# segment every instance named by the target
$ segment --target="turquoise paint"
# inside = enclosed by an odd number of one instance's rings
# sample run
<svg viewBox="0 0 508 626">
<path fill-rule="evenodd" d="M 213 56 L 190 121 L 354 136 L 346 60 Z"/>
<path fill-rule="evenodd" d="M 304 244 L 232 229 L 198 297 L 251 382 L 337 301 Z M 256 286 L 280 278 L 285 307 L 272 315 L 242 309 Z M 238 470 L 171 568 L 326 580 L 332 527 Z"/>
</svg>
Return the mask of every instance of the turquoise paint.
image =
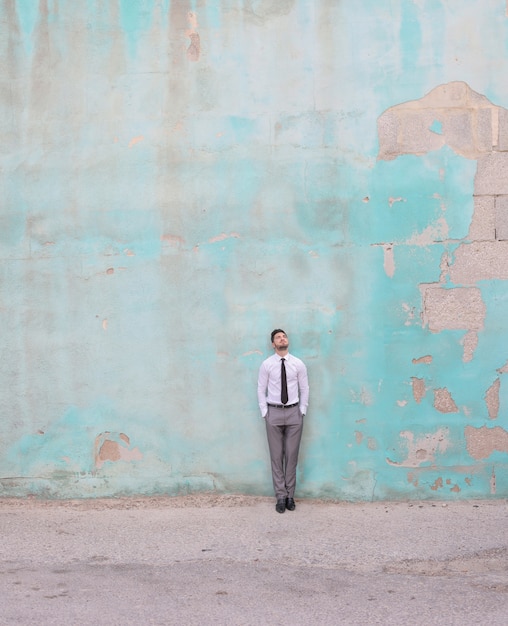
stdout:
<svg viewBox="0 0 508 626">
<path fill-rule="evenodd" d="M 437 120 L 435 120 L 430 127 L 430 130 L 435 133 L 441 135 L 443 134 L 442 125 L 442 123 Z"/>
<path fill-rule="evenodd" d="M 32 54 L 33 50 L 33 44 L 32 35 L 39 17 L 39 3 L 32 0 L 21 0 L 15 4 L 17 22 L 21 31 L 23 44 L 25 49 L 28 54 Z"/>
<path fill-rule="evenodd" d="M 466 237 L 473 211 L 473 185 L 477 162 L 464 159 L 446 148 L 420 157 L 405 154 L 394 161 L 380 162 L 373 171 L 369 189 L 369 201 L 367 209 L 363 209 L 362 213 L 369 209 L 370 235 L 373 242 L 390 242 L 409 243 L 413 237 L 420 235 L 429 227 L 439 228 L 439 220 L 445 218 L 449 228 L 446 239 L 461 239 Z M 362 226 L 364 217 L 363 215 L 357 227 L 363 230 Z M 414 184 L 415 179 L 421 181 L 419 185 Z"/>
<path fill-rule="evenodd" d="M 415 69 L 425 71 L 428 59 L 434 59 L 433 50 L 429 56 L 427 51 L 424 47 L 422 28 L 426 21 L 424 11 L 414 3 L 400 3 L 401 9 L 401 18 L 399 35 L 401 44 L 401 69 L 404 74 L 415 71 Z M 439 22 L 439 16 L 434 12 L 430 23 Z M 427 14 L 427 21 L 429 17 Z"/>
<path fill-rule="evenodd" d="M 134 3 L 127 0 L 119 0 L 121 25 L 123 33 L 127 36 L 129 47 L 129 52 L 135 57 L 137 41 L 140 34 L 141 33 L 150 29 L 155 4 L 155 0 L 139 0 Z"/>
<path fill-rule="evenodd" d="M 439 282 L 444 254 L 452 260 L 472 221 L 476 161 L 457 156 L 450 148 L 378 162 L 377 120 L 387 108 L 423 96 L 443 81 L 463 80 L 501 106 L 508 107 L 508 91 L 504 81 L 506 20 L 498 2 L 462 2 L 451 17 L 440 3 L 360 2 L 356 3 L 298 2 L 289 11 L 259 2 L 252 11 L 240 3 L 107 2 L 49 3 L 47 20 L 36 3 L 16 0 L 13 20 L 20 25 L 20 38 L 9 36 L 9 23 L 1 21 L 0 47 L 10 98 L 1 101 L 3 203 L 0 236 L 0 319 L 4 328 L 0 369 L 0 495 L 87 497 L 138 494 L 173 494 L 207 490 L 269 494 L 271 483 L 264 429 L 258 414 L 255 391 L 258 364 L 270 353 L 269 331 L 278 325 L 288 329 L 294 350 L 308 365 L 312 393 L 299 468 L 299 495 L 353 500 L 507 497 L 506 451 L 475 459 L 468 454 L 464 426 L 506 428 L 507 383 L 498 370 L 506 363 L 506 284 L 498 279 L 478 283 L 487 312 L 472 362 L 463 362 L 463 331 L 432 332 L 422 326 L 420 284 Z M 140 452 L 139 459 L 95 461 L 95 441 L 109 431 L 112 442 Z M 447 444 L 413 467 L 408 431 L 415 440 L 446 430 Z M 197 63 L 187 59 L 189 11 L 195 11 L 203 53 Z M 435 408 L 433 389 L 448 388 L 459 412 L 442 414 Z M 484 393 L 499 377 L 499 417 L 490 420 Z M 485 45 L 473 51 L 460 27 L 471 18 Z M 423 378 L 428 392 L 416 403 L 411 379 Z M 386 247 L 393 246 L 393 276 L 385 268 Z M 448 231 L 440 237 L 439 225 L 444 218 Z M 431 364 L 412 362 L 432 354 Z M 46 27 L 50 56 L 41 37 Z M 443 288 L 458 287 L 445 278 Z"/>
</svg>

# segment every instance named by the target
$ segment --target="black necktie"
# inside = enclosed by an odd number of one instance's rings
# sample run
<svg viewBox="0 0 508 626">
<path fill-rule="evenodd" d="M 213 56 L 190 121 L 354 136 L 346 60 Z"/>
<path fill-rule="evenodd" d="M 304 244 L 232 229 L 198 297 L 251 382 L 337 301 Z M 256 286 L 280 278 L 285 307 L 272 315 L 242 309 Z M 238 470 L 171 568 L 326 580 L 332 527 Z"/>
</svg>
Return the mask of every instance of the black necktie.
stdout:
<svg viewBox="0 0 508 626">
<path fill-rule="evenodd" d="M 285 363 L 285 359 L 283 357 L 281 360 L 281 400 L 282 404 L 286 404 L 288 401 L 287 378 L 286 375 Z"/>
</svg>

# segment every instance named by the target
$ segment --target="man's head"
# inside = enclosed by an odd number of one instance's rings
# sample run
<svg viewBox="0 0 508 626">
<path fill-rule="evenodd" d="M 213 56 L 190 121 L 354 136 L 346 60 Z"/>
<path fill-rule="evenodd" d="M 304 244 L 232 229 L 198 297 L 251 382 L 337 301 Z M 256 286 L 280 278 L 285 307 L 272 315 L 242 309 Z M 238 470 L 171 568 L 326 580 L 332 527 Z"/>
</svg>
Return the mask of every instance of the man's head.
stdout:
<svg viewBox="0 0 508 626">
<path fill-rule="evenodd" d="M 283 352 L 287 352 L 289 346 L 289 342 L 286 334 L 284 330 L 280 329 L 276 329 L 272 331 L 271 336 L 272 345 L 277 353 Z"/>
</svg>

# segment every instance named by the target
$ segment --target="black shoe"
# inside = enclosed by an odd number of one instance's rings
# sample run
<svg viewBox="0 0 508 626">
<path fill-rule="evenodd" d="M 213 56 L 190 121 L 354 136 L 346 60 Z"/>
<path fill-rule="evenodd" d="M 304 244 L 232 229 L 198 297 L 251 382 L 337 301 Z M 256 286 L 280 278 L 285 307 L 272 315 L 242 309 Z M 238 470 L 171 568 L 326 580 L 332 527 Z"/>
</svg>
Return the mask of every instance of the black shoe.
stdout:
<svg viewBox="0 0 508 626">
<path fill-rule="evenodd" d="M 286 504 L 286 500 L 284 499 L 278 499 L 275 508 L 278 513 L 283 513 L 285 512 Z"/>
<path fill-rule="evenodd" d="M 285 508 L 290 511 L 294 511 L 296 507 L 295 502 L 293 498 L 288 497 L 285 501 Z"/>
</svg>

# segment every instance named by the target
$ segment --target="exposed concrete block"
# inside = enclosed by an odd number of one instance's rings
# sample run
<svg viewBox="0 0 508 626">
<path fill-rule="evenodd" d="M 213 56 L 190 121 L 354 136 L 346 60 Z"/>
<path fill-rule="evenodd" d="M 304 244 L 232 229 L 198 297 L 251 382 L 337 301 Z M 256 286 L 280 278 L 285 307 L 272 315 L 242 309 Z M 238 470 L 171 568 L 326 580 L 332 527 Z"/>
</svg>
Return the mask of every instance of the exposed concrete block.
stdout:
<svg viewBox="0 0 508 626">
<path fill-rule="evenodd" d="M 477 109 L 474 121 L 475 131 L 475 142 L 478 152 L 491 152 L 493 147 L 493 127 L 494 119 L 497 123 L 498 115 L 498 107 L 486 107 Z"/>
<path fill-rule="evenodd" d="M 436 284 L 420 284 L 423 302 L 423 323 L 432 332 L 439 332 L 445 330 L 478 330 L 483 328 L 486 309 L 479 289 L 475 287 L 465 288 L 463 287 L 448 289 Z"/>
<path fill-rule="evenodd" d="M 468 235 L 468 239 L 474 241 L 495 241 L 495 200 L 494 196 L 474 196 L 474 210 Z"/>
<path fill-rule="evenodd" d="M 499 107 L 498 118 L 498 142 L 497 149 L 500 151 L 508 151 L 508 110 Z"/>
<path fill-rule="evenodd" d="M 439 86 L 421 99 L 403 103 L 384 112 L 378 122 L 378 128 L 380 143 L 379 158 L 392 159 L 399 154 L 424 154 L 429 151 L 438 149 L 445 144 L 449 146 L 459 154 L 467 158 L 475 159 L 483 154 L 490 153 L 497 140 L 500 108 L 490 102 L 486 97 L 471 90 L 467 84 L 461 81 Z M 442 134 L 430 131 L 434 120 L 442 123 Z"/>
<path fill-rule="evenodd" d="M 485 156 L 481 156 L 478 160 L 477 172 L 475 178 L 475 194 L 480 195 L 508 195 L 508 152 L 494 152 Z"/>
<path fill-rule="evenodd" d="M 440 149 L 445 143 L 445 139 L 443 135 L 431 131 L 430 128 L 436 119 L 436 115 L 433 111 L 423 110 L 418 111 L 410 110 L 399 112 L 400 121 L 399 150 L 401 154 L 424 154 L 427 152 Z"/>
<path fill-rule="evenodd" d="M 452 112 L 442 115 L 443 129 L 443 134 L 446 139 L 446 143 L 455 151 L 461 154 L 472 154 L 475 150 L 475 143 L 473 135 L 473 118 L 471 110 L 462 112 L 453 110 Z"/>
<path fill-rule="evenodd" d="M 379 117 L 377 122 L 379 142 L 380 145 L 378 159 L 393 160 L 399 155 L 398 138 L 400 122 L 398 117 L 393 111 L 388 111 Z"/>
<path fill-rule="evenodd" d="M 508 240 L 508 196 L 498 196 L 495 200 L 495 238 L 498 240 Z"/>
<path fill-rule="evenodd" d="M 476 284 L 480 280 L 491 280 L 495 279 L 504 280 L 508 280 L 508 241 L 491 241 L 487 242 L 475 242 L 468 244 L 461 244 L 455 251 L 453 264 L 450 266 L 449 271 L 450 280 L 456 284 L 471 285 Z"/>
</svg>

